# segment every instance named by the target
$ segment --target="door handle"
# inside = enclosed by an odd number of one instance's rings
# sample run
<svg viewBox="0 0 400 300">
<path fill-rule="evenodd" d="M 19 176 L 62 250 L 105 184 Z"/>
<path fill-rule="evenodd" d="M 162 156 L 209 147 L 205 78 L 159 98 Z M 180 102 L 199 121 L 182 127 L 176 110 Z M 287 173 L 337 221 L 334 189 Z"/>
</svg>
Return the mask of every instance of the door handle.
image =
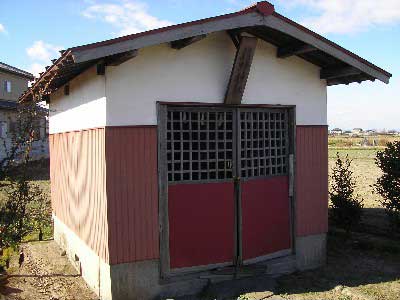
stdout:
<svg viewBox="0 0 400 300">
<path fill-rule="evenodd" d="M 227 169 L 232 169 L 233 165 L 232 164 L 232 160 L 226 160 L 226 165 Z"/>
</svg>

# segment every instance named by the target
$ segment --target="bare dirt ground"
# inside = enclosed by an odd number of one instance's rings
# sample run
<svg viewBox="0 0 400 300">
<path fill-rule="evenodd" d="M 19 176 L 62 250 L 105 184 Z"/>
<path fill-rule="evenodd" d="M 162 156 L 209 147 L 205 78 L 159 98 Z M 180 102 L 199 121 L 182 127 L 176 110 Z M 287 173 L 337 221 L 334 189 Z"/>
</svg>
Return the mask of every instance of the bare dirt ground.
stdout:
<svg viewBox="0 0 400 300">
<path fill-rule="evenodd" d="M 25 260 L 20 270 L 18 267 L 18 256 L 14 256 L 11 262 L 11 267 L 8 271 L 9 276 L 6 282 L 0 283 L 0 300 L 4 299 L 17 300 L 27 299 L 31 300 L 36 299 L 61 300 L 94 300 L 98 298 L 88 287 L 77 271 L 73 268 L 66 257 L 60 255 L 60 250 L 54 241 L 47 241 L 43 242 L 35 242 L 25 243 L 22 245 L 25 255 Z"/>
</svg>

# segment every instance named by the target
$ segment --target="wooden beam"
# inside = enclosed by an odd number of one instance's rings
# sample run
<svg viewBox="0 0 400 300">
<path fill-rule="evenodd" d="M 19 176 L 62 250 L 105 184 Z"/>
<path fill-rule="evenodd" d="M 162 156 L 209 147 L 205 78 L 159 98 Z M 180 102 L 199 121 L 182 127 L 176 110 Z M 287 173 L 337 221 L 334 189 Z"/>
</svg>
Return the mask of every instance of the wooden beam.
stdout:
<svg viewBox="0 0 400 300">
<path fill-rule="evenodd" d="M 317 51 L 318 49 L 311 45 L 306 44 L 303 44 L 299 45 L 290 45 L 278 48 L 277 55 L 278 58 L 286 58 L 291 56 L 296 55 Z"/>
<path fill-rule="evenodd" d="M 208 35 L 203 34 L 203 35 L 194 36 L 194 37 L 185 38 L 180 40 L 172 41 L 170 44 L 173 49 L 179 50 L 188 46 L 205 38 Z"/>
<path fill-rule="evenodd" d="M 254 55 L 257 43 L 257 38 L 252 37 L 242 36 L 240 40 L 239 48 L 237 50 L 236 55 L 229 82 L 226 94 L 224 104 L 240 104 L 243 96 L 247 81 Z"/>
<path fill-rule="evenodd" d="M 227 32 L 236 48 L 237 49 L 239 48 L 240 42 L 240 32 L 239 32 L 235 30 L 228 30 Z"/>
<path fill-rule="evenodd" d="M 70 91 L 70 87 L 69 84 L 66 84 L 64 87 L 64 95 L 69 95 Z"/>
<path fill-rule="evenodd" d="M 106 65 L 105 65 L 104 61 L 100 61 L 102 62 L 97 63 L 97 75 L 105 75 L 105 69 Z"/>
<path fill-rule="evenodd" d="M 128 60 L 133 58 L 137 56 L 138 54 L 138 50 L 132 50 L 130 51 L 129 51 L 114 55 L 106 57 L 104 60 L 107 66 L 117 66 L 127 61 Z"/>
<path fill-rule="evenodd" d="M 46 104 L 50 103 L 50 95 L 48 94 L 43 95 L 41 96 L 41 100 L 46 102 Z"/>
<path fill-rule="evenodd" d="M 333 79 L 345 77 L 347 76 L 358 75 L 362 74 L 362 71 L 361 71 L 356 68 L 349 66 L 344 66 L 336 67 L 338 66 L 334 66 L 330 67 L 322 68 L 320 72 L 320 78 L 328 80 Z"/>
</svg>

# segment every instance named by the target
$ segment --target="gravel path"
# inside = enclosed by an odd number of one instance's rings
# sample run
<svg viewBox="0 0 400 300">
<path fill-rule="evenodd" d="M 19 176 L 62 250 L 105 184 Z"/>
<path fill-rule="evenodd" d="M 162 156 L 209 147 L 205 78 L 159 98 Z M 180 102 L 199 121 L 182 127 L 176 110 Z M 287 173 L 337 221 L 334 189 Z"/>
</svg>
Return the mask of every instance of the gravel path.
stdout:
<svg viewBox="0 0 400 300">
<path fill-rule="evenodd" d="M 20 270 L 18 267 L 18 257 L 13 257 L 7 281 L 0 285 L 0 300 L 7 299 L 13 300 L 32 299 L 65 300 L 96 300 L 98 298 L 88 287 L 77 271 L 71 265 L 66 257 L 60 255 L 60 250 L 54 241 L 48 241 L 44 242 L 39 242 L 27 243 L 22 245 L 25 255 L 25 260 Z"/>
</svg>

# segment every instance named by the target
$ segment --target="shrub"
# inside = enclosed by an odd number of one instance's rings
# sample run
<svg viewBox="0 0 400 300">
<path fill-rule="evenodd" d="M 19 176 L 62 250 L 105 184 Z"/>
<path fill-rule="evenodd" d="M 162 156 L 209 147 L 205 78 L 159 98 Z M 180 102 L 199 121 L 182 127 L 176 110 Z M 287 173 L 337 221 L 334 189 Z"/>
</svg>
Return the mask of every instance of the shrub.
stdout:
<svg viewBox="0 0 400 300">
<path fill-rule="evenodd" d="M 363 201 L 359 196 L 354 194 L 354 190 L 356 185 L 353 176 L 353 172 L 350 170 L 352 161 L 346 155 L 345 159 L 340 158 L 339 153 L 337 153 L 337 159 L 335 165 L 332 169 L 330 198 L 331 202 L 330 218 L 335 226 L 345 229 L 347 233 L 353 228 L 359 224 L 362 215 Z"/>
<path fill-rule="evenodd" d="M 394 142 L 389 142 L 386 149 L 377 152 L 376 161 L 375 159 L 376 164 L 381 170 L 383 174 L 378 179 L 374 187 L 376 192 L 382 196 L 381 204 L 385 209 L 389 217 L 393 230 L 400 231 L 400 141 L 396 141 Z"/>
</svg>

